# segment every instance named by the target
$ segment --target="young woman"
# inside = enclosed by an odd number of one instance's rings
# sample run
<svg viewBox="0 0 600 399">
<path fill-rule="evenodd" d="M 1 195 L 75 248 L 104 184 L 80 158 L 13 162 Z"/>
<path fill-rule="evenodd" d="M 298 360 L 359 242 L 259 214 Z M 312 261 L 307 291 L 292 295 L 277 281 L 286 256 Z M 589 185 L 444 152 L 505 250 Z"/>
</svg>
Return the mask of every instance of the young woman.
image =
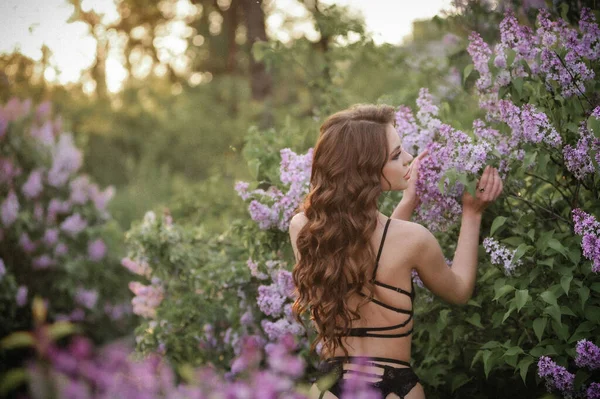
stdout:
<svg viewBox="0 0 600 399">
<path fill-rule="evenodd" d="M 320 136 L 314 150 L 311 178 L 311 189 L 302 206 L 303 212 L 297 213 L 291 220 L 289 232 L 296 259 L 293 276 L 298 296 L 294 306 L 296 317 L 308 310 L 318 333 L 312 348 L 321 347 L 320 355 L 323 360 L 323 375 L 333 372 L 338 378 L 331 387 L 312 385 L 311 398 L 339 398 L 345 378 L 361 378 L 379 390 L 384 398 L 420 399 L 425 397 L 423 389 L 410 365 L 413 322 L 412 303 L 414 296 L 410 271 L 415 268 L 426 287 L 436 295 L 453 304 L 465 304 L 471 296 L 475 283 L 480 224 L 484 209 L 500 195 L 503 186 L 497 170 L 488 166 L 481 176 L 475 198 L 466 192 L 462 198 L 463 209 L 460 233 L 452 267 L 448 267 L 437 240 L 424 226 L 408 221 L 418 202 L 415 187 L 420 159 L 428 154 L 423 153 L 415 159 L 403 149 L 400 138 L 394 127 L 395 109 L 384 105 L 357 105 L 330 116 L 321 127 Z M 405 190 L 402 199 L 389 218 L 378 211 L 377 204 L 381 192 Z"/>
</svg>

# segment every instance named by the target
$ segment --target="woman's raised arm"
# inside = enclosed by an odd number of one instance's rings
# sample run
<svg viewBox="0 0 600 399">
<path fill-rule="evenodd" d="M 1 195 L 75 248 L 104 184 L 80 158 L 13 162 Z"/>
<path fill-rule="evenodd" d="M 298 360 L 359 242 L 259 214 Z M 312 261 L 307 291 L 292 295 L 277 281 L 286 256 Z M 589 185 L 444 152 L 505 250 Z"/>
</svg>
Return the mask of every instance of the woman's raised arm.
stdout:
<svg viewBox="0 0 600 399">
<path fill-rule="evenodd" d="M 424 227 L 417 228 L 417 247 L 415 265 L 419 276 L 427 288 L 431 290 L 434 294 L 451 303 L 464 304 L 471 298 L 475 283 L 477 264 L 477 251 L 479 243 L 479 236 L 482 214 L 486 207 L 498 198 L 502 191 L 503 185 L 496 169 L 487 166 L 480 180 L 475 198 L 467 192 L 463 195 L 463 212 L 460 231 L 456 250 L 451 269 L 447 266 L 439 244 L 433 235 Z"/>
</svg>

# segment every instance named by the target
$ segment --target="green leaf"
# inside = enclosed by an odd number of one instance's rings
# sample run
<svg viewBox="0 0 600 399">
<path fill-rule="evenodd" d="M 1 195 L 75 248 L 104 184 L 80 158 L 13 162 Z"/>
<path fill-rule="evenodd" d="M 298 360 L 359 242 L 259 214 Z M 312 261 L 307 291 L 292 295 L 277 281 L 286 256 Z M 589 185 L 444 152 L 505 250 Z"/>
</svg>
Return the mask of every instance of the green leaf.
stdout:
<svg viewBox="0 0 600 399">
<path fill-rule="evenodd" d="M 515 293 L 515 299 L 517 310 L 518 311 L 520 311 L 523 306 L 528 302 L 531 297 L 530 296 L 527 289 L 523 290 L 517 290 Z"/>
<path fill-rule="evenodd" d="M 541 342 L 542 338 L 548 319 L 544 317 L 545 318 L 538 318 L 533 321 L 533 326 L 534 332 L 539 341 Z"/>
<path fill-rule="evenodd" d="M 504 353 L 504 356 L 511 356 L 524 353 L 524 352 L 522 348 L 518 346 L 514 346 L 510 348 Z"/>
<path fill-rule="evenodd" d="M 492 299 L 496 301 L 502 297 L 508 293 L 513 291 L 515 290 L 514 286 L 509 285 L 505 285 L 501 287 L 500 287 L 496 290 L 495 291 L 495 297 Z"/>
<path fill-rule="evenodd" d="M 600 307 L 596 306 L 589 306 L 584 310 L 584 314 L 587 320 L 594 322 L 600 322 Z"/>
<path fill-rule="evenodd" d="M 550 291 L 546 291 L 541 294 L 540 295 L 541 298 L 546 302 L 551 305 L 557 306 L 557 300 L 555 294 Z"/>
<path fill-rule="evenodd" d="M 570 284 L 573 278 L 573 276 L 563 276 L 561 279 L 560 283 L 565 293 L 568 295 L 570 287 Z"/>
<path fill-rule="evenodd" d="M 485 351 L 482 356 L 483 360 L 484 368 L 484 372 L 486 376 L 486 380 L 487 379 L 493 365 L 493 361 L 490 361 L 490 360 L 492 353 L 491 351 Z"/>
<path fill-rule="evenodd" d="M 465 319 L 468 322 L 473 325 L 482 329 L 484 328 L 481 323 L 481 317 L 479 313 L 474 313 L 469 317 Z"/>
<path fill-rule="evenodd" d="M 517 78 L 511 81 L 513 86 L 516 90 L 520 98 L 522 96 L 523 84 L 524 83 L 522 78 Z"/>
<path fill-rule="evenodd" d="M 260 160 L 256 159 L 251 159 L 253 160 L 248 161 L 248 167 L 251 173 L 253 178 L 258 181 L 260 165 Z"/>
<path fill-rule="evenodd" d="M 502 345 L 500 342 L 496 341 L 488 341 L 490 342 L 486 342 L 483 346 L 482 344 L 481 349 L 491 349 L 501 347 Z"/>
<path fill-rule="evenodd" d="M 492 236 L 496 230 L 500 227 L 506 222 L 507 218 L 503 216 L 499 216 L 495 218 L 492 224 L 490 231 L 490 236 Z"/>
<path fill-rule="evenodd" d="M 549 315 L 557 322 L 562 325 L 561 320 L 561 314 L 560 310 L 558 306 L 549 306 L 544 309 L 545 313 Z"/>
<path fill-rule="evenodd" d="M 582 369 L 578 369 L 575 375 L 575 377 L 573 383 L 575 391 L 581 388 L 584 382 L 586 382 L 590 376 L 591 375 Z"/>
<path fill-rule="evenodd" d="M 70 335 L 74 333 L 78 330 L 77 326 L 67 321 L 58 321 L 53 324 L 48 328 L 48 332 L 50 336 L 53 340 L 57 340 L 66 336 Z"/>
<path fill-rule="evenodd" d="M 529 366 L 534 362 L 534 358 L 529 356 L 524 358 L 518 363 L 517 368 L 519 369 L 520 375 L 524 383 L 526 382 L 526 378 L 528 371 Z"/>
<path fill-rule="evenodd" d="M 512 260 L 513 265 L 514 264 L 526 253 L 529 248 L 533 248 L 525 243 L 521 244 L 516 248 L 514 256 Z"/>
<path fill-rule="evenodd" d="M 19 331 L 12 334 L 4 338 L 0 342 L 0 348 L 7 349 L 11 349 L 25 347 L 33 347 L 35 343 L 34 337 L 31 333 L 27 332 L 23 332 Z"/>
<path fill-rule="evenodd" d="M 472 377 L 468 377 L 465 373 L 460 373 L 452 378 L 451 390 L 453 393 L 459 388 L 465 384 L 472 379 Z"/>
<path fill-rule="evenodd" d="M 600 138 L 600 120 L 594 117 L 595 116 L 590 116 L 587 121 L 587 129 L 593 131 L 593 134 L 598 138 Z"/>
<path fill-rule="evenodd" d="M 590 294 L 590 290 L 588 287 L 584 286 L 580 288 L 577 291 L 581 300 L 581 304 L 582 310 L 585 306 L 585 302 L 586 303 L 588 299 Z"/>
<path fill-rule="evenodd" d="M 568 259 L 569 258 L 566 251 L 565 247 L 556 239 L 552 238 L 548 241 L 547 245 L 551 248 L 560 253 L 566 258 Z"/>
<path fill-rule="evenodd" d="M 12 391 L 16 388 L 25 383 L 28 379 L 28 372 L 24 369 L 20 368 L 11 370 L 5 373 L 0 380 L 0 397 L 8 397 L 8 393 Z"/>
<path fill-rule="evenodd" d="M 469 64 L 464 68 L 463 75 L 463 84 L 465 83 L 467 79 L 471 74 L 474 68 L 474 66 L 473 64 Z"/>
</svg>

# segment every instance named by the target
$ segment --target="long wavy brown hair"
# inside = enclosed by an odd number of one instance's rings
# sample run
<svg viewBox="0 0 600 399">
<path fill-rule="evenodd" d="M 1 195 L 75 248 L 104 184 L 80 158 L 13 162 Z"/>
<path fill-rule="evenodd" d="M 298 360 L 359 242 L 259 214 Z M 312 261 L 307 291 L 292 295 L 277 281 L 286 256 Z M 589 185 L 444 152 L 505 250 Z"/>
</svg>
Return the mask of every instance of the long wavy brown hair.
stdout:
<svg viewBox="0 0 600 399">
<path fill-rule="evenodd" d="M 321 354 L 333 355 L 338 347 L 342 348 L 347 357 L 348 352 L 342 341 L 342 336 L 360 316 L 358 310 L 373 294 L 373 284 L 371 280 L 376 256 L 370 245 L 370 239 L 377 226 L 377 204 L 382 190 L 381 183 L 382 173 L 389 154 L 386 132 L 387 125 L 395 122 L 393 107 L 385 105 L 356 105 L 332 115 L 321 125 L 319 138 L 314 149 L 310 182 L 311 189 L 301 206 L 308 220 L 299 233 L 297 239 L 298 260 L 293 269 L 293 278 L 297 294 L 293 309 L 296 319 L 302 324 L 301 316 L 307 309 L 317 328 L 318 336 L 311 346 L 314 351 L 319 343 L 323 345 Z M 365 287 L 370 294 L 353 309 L 348 306 L 350 297 L 361 292 Z"/>
</svg>

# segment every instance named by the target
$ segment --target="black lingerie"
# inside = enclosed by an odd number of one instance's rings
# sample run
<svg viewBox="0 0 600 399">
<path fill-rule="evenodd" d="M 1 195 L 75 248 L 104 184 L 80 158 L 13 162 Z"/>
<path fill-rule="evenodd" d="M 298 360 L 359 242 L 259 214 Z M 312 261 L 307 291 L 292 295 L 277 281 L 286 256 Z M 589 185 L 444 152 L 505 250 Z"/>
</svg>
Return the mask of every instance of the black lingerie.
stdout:
<svg viewBox="0 0 600 399">
<path fill-rule="evenodd" d="M 354 356 L 347 357 L 333 357 L 325 360 L 319 369 L 322 375 L 334 373 L 335 381 L 330 387 L 322 387 L 317 384 L 321 393 L 319 398 L 323 398 L 327 390 L 339 398 L 343 389 L 344 379 L 344 374 L 350 373 L 352 378 L 359 378 L 360 375 L 370 377 L 381 378 L 375 382 L 367 382 L 367 384 L 379 390 L 384 398 L 390 393 L 394 393 L 402 398 L 420 381 L 408 362 L 396 359 L 376 357 Z M 386 235 L 391 220 L 389 217 L 385 226 L 372 277 L 372 282 L 376 285 L 409 296 L 411 300 L 411 309 L 398 308 L 385 303 L 374 298 L 369 298 L 373 303 L 399 314 L 409 315 L 406 319 L 392 326 L 352 328 L 346 330 L 341 336 L 388 338 L 396 338 L 409 336 L 413 332 L 412 327 L 407 331 L 401 332 L 383 333 L 392 330 L 402 329 L 411 321 L 413 316 L 412 303 L 414 296 L 414 287 L 411 281 L 411 292 L 377 281 L 376 275 Z M 342 366 L 348 363 L 359 364 L 383 369 L 383 374 L 366 373 L 361 371 L 346 369 Z M 403 367 L 394 367 L 380 362 L 396 364 Z M 360 296 L 367 297 L 367 295 L 361 292 Z"/>
</svg>

